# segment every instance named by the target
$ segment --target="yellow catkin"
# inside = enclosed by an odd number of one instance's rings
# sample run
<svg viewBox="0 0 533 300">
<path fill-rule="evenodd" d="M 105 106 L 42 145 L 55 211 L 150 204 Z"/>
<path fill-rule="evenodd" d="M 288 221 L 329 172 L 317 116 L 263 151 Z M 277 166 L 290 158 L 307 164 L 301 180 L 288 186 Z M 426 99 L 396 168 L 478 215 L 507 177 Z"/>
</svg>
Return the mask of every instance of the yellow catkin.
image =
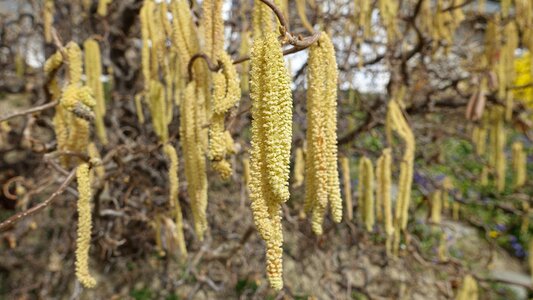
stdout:
<svg viewBox="0 0 533 300">
<path fill-rule="evenodd" d="M 512 164 L 514 176 L 514 188 L 519 188 L 525 185 L 526 179 L 527 161 L 527 157 L 525 152 L 523 148 L 523 144 L 520 142 L 514 142 L 512 145 Z"/>
<path fill-rule="evenodd" d="M 415 146 L 415 141 L 414 136 L 401 110 L 397 100 L 393 99 L 389 103 L 387 115 L 387 119 L 390 125 L 391 130 L 393 130 L 403 139 L 405 146 L 402 161 L 400 164 L 400 168 L 399 191 L 397 201 L 395 218 L 398 225 L 400 225 L 402 230 L 405 230 L 407 226 L 409 205 L 410 201 L 412 179 L 413 175 L 413 169 Z"/>
<path fill-rule="evenodd" d="M 52 29 L 54 14 L 55 13 L 54 0 L 46 0 L 44 4 L 43 13 L 43 22 L 44 32 L 45 42 L 47 43 L 51 43 L 52 41 Z"/>
<path fill-rule="evenodd" d="M 375 200 L 376 219 L 378 223 L 382 222 L 383 220 L 383 205 L 382 201 L 383 201 L 381 185 L 382 181 L 382 177 L 383 171 L 382 172 L 383 164 L 383 157 L 379 157 L 376 163 L 375 170 L 376 183 Z"/>
<path fill-rule="evenodd" d="M 77 44 L 73 42 L 69 42 L 66 47 L 66 49 L 68 60 L 68 72 L 70 84 L 81 84 L 82 70 L 82 59 L 81 50 Z"/>
<path fill-rule="evenodd" d="M 367 157 L 362 157 L 359 164 L 359 186 L 358 190 L 359 198 L 359 206 L 361 209 L 362 218 L 365 224 L 367 231 L 372 231 L 374 225 L 375 219 L 374 194 L 374 175 L 372 163 Z"/>
<path fill-rule="evenodd" d="M 87 288 L 93 288 L 96 284 L 96 280 L 89 274 L 89 250 L 91 238 L 91 230 L 92 226 L 91 215 L 91 202 L 92 198 L 91 185 L 89 173 L 89 165 L 85 163 L 78 166 L 76 172 L 78 187 L 79 198 L 77 203 L 78 217 L 78 222 L 76 248 L 76 276 L 82 285 Z"/>
<path fill-rule="evenodd" d="M 254 40 L 256 39 L 265 38 L 268 33 L 273 33 L 275 28 L 274 25 L 273 12 L 268 6 L 260 1 L 254 1 L 254 4 L 252 12 L 252 20 L 253 36 Z"/>
<path fill-rule="evenodd" d="M 145 89 L 148 89 L 149 84 L 146 84 L 150 80 L 151 76 L 150 71 L 150 34 L 148 20 L 148 13 L 149 15 L 148 8 L 149 10 L 148 3 L 151 1 L 145 1 L 140 11 L 141 38 L 142 39 L 141 58 L 141 64 L 143 77 L 145 82 Z"/>
<path fill-rule="evenodd" d="M 430 221 L 434 224 L 440 224 L 441 222 L 442 208 L 442 192 L 439 188 L 439 190 L 434 191 L 432 195 L 431 196 L 431 208 Z"/>
<path fill-rule="evenodd" d="M 383 205 L 384 227 L 388 237 L 392 236 L 394 230 L 392 214 L 391 191 L 391 174 L 392 154 L 392 150 L 389 148 L 384 149 L 380 158 L 381 162 L 380 173 L 377 177 L 379 181 L 377 182 L 378 186 L 377 189 L 379 189 L 382 200 L 380 201 Z"/>
<path fill-rule="evenodd" d="M 205 153 L 205 149 L 202 143 L 204 138 L 202 137 L 203 131 L 201 123 L 198 119 L 200 111 L 203 106 L 202 104 L 205 100 L 205 96 L 202 89 L 198 88 L 196 82 L 193 81 L 188 84 L 184 93 L 183 102 L 180 106 L 180 142 L 181 140 L 184 156 L 184 164 L 188 195 L 191 200 L 191 207 L 194 220 L 194 227 L 199 239 L 202 240 L 205 232 L 208 226 L 206 217 L 207 199 L 207 183 Z"/>
<path fill-rule="evenodd" d="M 463 280 L 460 290 L 459 290 L 455 299 L 458 300 L 477 300 L 478 298 L 478 287 L 477 282 L 472 275 L 466 275 Z"/>
<path fill-rule="evenodd" d="M 156 80 L 150 81 L 149 96 L 149 106 L 152 117 L 152 121 L 155 132 L 162 142 L 168 141 L 168 121 L 165 114 L 167 110 L 167 104 L 165 101 L 165 92 L 164 87 L 160 82 Z"/>
<path fill-rule="evenodd" d="M 44 72 L 46 76 L 49 76 L 59 68 L 63 63 L 63 56 L 61 52 L 57 51 L 49 57 L 46 61 L 44 65 Z"/>
<path fill-rule="evenodd" d="M 303 185 L 304 180 L 305 166 L 305 162 L 303 149 L 300 147 L 298 147 L 295 152 L 294 172 L 294 176 L 293 187 L 297 188 Z"/>
<path fill-rule="evenodd" d="M 453 188 L 453 183 L 451 178 L 447 176 L 447 177 L 444 178 L 442 184 L 442 206 L 444 210 L 448 210 L 449 208 L 449 199 L 450 197 L 449 193 Z"/>
<path fill-rule="evenodd" d="M 301 21 L 303 26 L 310 32 L 314 32 L 314 28 L 313 27 L 309 21 L 306 14 L 306 0 L 296 0 L 296 6 L 298 15 Z"/>
<path fill-rule="evenodd" d="M 386 29 L 387 33 L 387 39 L 389 43 L 393 42 L 397 34 L 398 29 L 396 23 L 396 17 L 398 13 L 398 4 L 396 1 L 384 0 L 378 0 L 378 6 L 380 13 L 382 23 Z"/>
<path fill-rule="evenodd" d="M 349 161 L 348 157 L 343 156 L 340 160 L 342 170 L 343 178 L 344 195 L 345 199 L 346 215 L 348 221 L 351 221 L 353 218 L 353 205 L 352 200 L 351 181 Z"/>
<path fill-rule="evenodd" d="M 169 180 L 169 202 L 170 206 L 174 208 L 176 225 L 176 233 L 178 245 L 180 252 L 182 256 L 187 256 L 187 251 L 184 237 L 183 228 L 183 217 L 181 208 L 178 197 L 179 189 L 178 166 L 178 159 L 176 149 L 172 145 L 168 143 L 164 145 L 163 150 L 169 162 L 168 176 Z"/>
<path fill-rule="evenodd" d="M 213 114 L 209 131 L 210 140 L 209 145 L 209 158 L 213 163 L 213 167 L 223 179 L 228 179 L 231 175 L 232 171 L 231 166 L 226 160 L 227 150 L 227 135 L 224 129 L 225 114 L 237 103 L 240 98 L 241 93 L 237 74 L 236 70 L 228 54 L 224 51 L 219 52 L 218 57 L 223 69 L 212 75 L 213 81 L 212 108 Z"/>
<path fill-rule="evenodd" d="M 288 181 L 290 170 L 290 150 L 292 139 L 292 98 L 290 77 L 284 62 L 281 46 L 275 33 L 267 33 L 264 38 L 259 38 L 254 41 L 251 53 L 251 63 L 250 82 L 252 105 L 252 126 L 250 174 L 250 193 L 251 205 L 255 224 L 259 233 L 266 243 L 267 275 L 272 288 L 279 290 L 283 287 L 282 270 L 282 250 L 283 238 L 281 220 L 281 204 L 289 199 Z"/>
<path fill-rule="evenodd" d="M 490 112 L 491 124 L 491 130 L 490 135 L 491 143 L 490 160 L 489 160 L 491 167 L 495 169 L 496 183 L 497 191 L 502 192 L 505 188 L 505 172 L 506 168 L 505 147 L 505 143 L 506 135 L 505 137 L 504 118 L 504 109 L 501 107 L 493 107 Z"/>
<path fill-rule="evenodd" d="M 456 201 L 455 200 L 452 204 L 452 216 L 453 220 L 457 221 L 459 220 L 460 208 L 460 203 L 459 203 Z"/>
<path fill-rule="evenodd" d="M 438 250 L 438 256 L 440 261 L 444 262 L 448 260 L 448 258 L 447 251 L 448 253 L 446 239 L 444 232 L 440 236 Z"/>
<path fill-rule="evenodd" d="M 241 79 L 240 84 L 241 82 L 241 89 L 243 93 L 245 93 L 249 92 L 249 70 L 250 66 L 249 61 L 244 61 L 246 62 L 241 63 L 241 70 L 240 68 Z M 240 57 L 249 55 L 250 47 L 250 32 L 248 31 L 244 31 L 241 35 L 241 42 L 239 51 Z"/>
<path fill-rule="evenodd" d="M 203 11 L 203 21 L 204 39 L 205 43 L 204 48 L 205 53 L 213 60 L 216 61 L 220 52 L 223 48 L 224 44 L 224 27 L 222 15 L 222 10 L 223 0 L 205 0 L 202 5 Z"/>
<path fill-rule="evenodd" d="M 97 13 L 98 15 L 103 17 L 107 15 L 108 13 L 108 5 L 113 1 L 111 0 L 99 0 L 98 3 L 97 9 Z"/>
<path fill-rule="evenodd" d="M 311 46 L 308 63 L 308 87 L 307 96 L 307 139 L 308 143 L 306 162 L 306 192 L 305 207 L 307 212 L 312 212 L 312 221 L 313 231 L 317 234 L 322 234 L 322 224 L 328 203 L 329 204 L 333 220 L 338 223 L 342 218 L 342 200 L 340 194 L 340 184 L 338 175 L 337 138 L 336 132 L 337 128 L 337 83 L 338 73 L 333 46 L 327 34 L 323 31 L 318 43 Z"/>
<path fill-rule="evenodd" d="M 473 129 L 472 135 L 472 139 L 476 149 L 476 154 L 480 156 L 484 155 L 486 151 L 487 130 L 489 126 L 489 119 L 488 114 L 484 114 L 480 123 L 481 124 L 476 124 Z"/>
<path fill-rule="evenodd" d="M 95 113 L 95 121 L 96 133 L 101 143 L 105 145 L 108 143 L 107 136 L 103 119 L 106 113 L 103 85 L 100 79 L 102 74 L 101 67 L 100 46 L 99 48 L 98 42 L 92 39 L 89 39 L 84 42 L 85 58 L 85 71 L 87 79 L 87 86 L 89 86 L 96 101 L 96 105 L 94 109 Z"/>
<path fill-rule="evenodd" d="M 94 143 L 90 143 L 87 148 L 87 152 L 90 158 L 90 163 L 94 166 L 92 169 L 100 182 L 101 183 L 105 182 L 105 169 L 102 163 L 100 154 L 95 144 Z"/>
</svg>

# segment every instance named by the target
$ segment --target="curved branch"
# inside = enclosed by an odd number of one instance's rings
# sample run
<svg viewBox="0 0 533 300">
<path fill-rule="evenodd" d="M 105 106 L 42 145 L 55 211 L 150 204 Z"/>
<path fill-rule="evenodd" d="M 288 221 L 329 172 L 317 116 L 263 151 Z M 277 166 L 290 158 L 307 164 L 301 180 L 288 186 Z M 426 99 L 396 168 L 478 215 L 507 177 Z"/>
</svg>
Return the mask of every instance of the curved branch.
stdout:
<svg viewBox="0 0 533 300">
<path fill-rule="evenodd" d="M 58 101 L 53 101 L 39 106 L 33 107 L 29 109 L 16 112 L 0 117 L 0 122 L 6 121 L 13 118 L 41 111 L 54 107 L 58 104 Z"/>
<path fill-rule="evenodd" d="M 6 231 L 10 227 L 24 218 L 33 215 L 52 203 L 54 199 L 64 192 L 69 185 L 75 178 L 77 168 L 74 168 L 68 175 L 58 189 L 48 198 L 44 201 L 37 205 L 25 211 L 16 214 L 4 221 L 0 223 L 0 232 Z"/>
<path fill-rule="evenodd" d="M 193 81 L 193 68 L 192 70 L 195 61 L 199 58 L 200 58 L 204 59 L 208 66 L 209 70 L 213 71 L 215 72 L 219 70 L 221 66 L 219 61 L 216 65 L 213 63 L 207 54 L 203 53 L 198 53 L 193 55 L 189 61 L 187 68 L 188 70 L 188 77 L 189 81 Z"/>
</svg>

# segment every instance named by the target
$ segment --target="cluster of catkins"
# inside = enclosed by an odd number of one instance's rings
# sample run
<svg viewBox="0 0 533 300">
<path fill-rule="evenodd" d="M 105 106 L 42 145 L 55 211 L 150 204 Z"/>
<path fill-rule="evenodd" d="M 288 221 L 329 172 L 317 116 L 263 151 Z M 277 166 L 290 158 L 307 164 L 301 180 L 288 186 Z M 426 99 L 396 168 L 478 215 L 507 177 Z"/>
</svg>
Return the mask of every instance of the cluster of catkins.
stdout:
<svg viewBox="0 0 533 300">
<path fill-rule="evenodd" d="M 506 142 L 505 117 L 505 108 L 500 106 L 492 106 L 483 116 L 480 122 L 473 127 L 472 134 L 472 140 L 476 150 L 476 155 L 487 158 L 487 164 L 483 166 L 480 177 L 480 186 L 486 186 L 489 184 L 489 175 L 493 176 L 497 190 L 503 193 L 506 183 L 506 171 L 507 159 L 505 154 Z M 513 188 L 516 189 L 523 187 L 526 181 L 527 155 L 521 142 L 516 140 L 511 146 L 512 154 Z"/>
<path fill-rule="evenodd" d="M 78 203 L 78 222 L 76 260 L 76 274 L 80 282 L 86 287 L 92 287 L 96 286 L 96 280 L 90 275 L 88 267 L 88 257 L 90 242 L 91 226 L 91 186 L 94 176 L 103 183 L 105 175 L 105 169 L 100 164 L 100 155 L 94 143 L 89 143 L 90 137 L 90 124 L 94 119 L 96 126 L 96 133 L 103 145 L 107 142 L 103 119 L 105 112 L 105 104 L 103 88 L 100 78 L 101 74 L 100 50 L 98 44 L 95 40 L 89 39 L 84 42 L 85 58 L 85 83 L 82 82 L 83 67 L 82 52 L 76 43 L 70 42 L 47 59 L 44 66 L 44 72 L 47 79 L 47 89 L 52 99 L 58 103 L 53 121 L 61 164 L 66 167 L 77 166 L 76 174 L 77 178 L 79 195 Z M 57 76 L 61 65 L 67 66 L 67 79 L 61 88 Z M 80 157 L 87 155 L 93 168 L 89 171 L 89 163 L 81 163 Z"/>
</svg>

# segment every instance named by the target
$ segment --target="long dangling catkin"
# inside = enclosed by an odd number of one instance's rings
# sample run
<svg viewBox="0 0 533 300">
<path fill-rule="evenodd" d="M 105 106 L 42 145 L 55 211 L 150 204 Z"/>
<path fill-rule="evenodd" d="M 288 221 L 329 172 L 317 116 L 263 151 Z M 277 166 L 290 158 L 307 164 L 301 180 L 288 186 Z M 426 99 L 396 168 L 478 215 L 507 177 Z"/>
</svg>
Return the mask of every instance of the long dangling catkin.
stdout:
<svg viewBox="0 0 533 300">
<path fill-rule="evenodd" d="M 178 195 L 179 189 L 178 166 L 178 159 L 177 155 L 176 150 L 172 145 L 168 143 L 164 145 L 163 150 L 169 161 L 168 177 L 169 179 L 169 202 L 170 206 L 174 208 L 175 213 L 176 225 L 176 232 L 178 245 L 180 252 L 182 256 L 187 256 L 187 251 L 184 237 L 183 228 L 183 217 L 181 207 L 179 201 Z"/>
<path fill-rule="evenodd" d="M 381 165 L 380 170 L 380 174 L 377 174 L 377 189 L 380 190 L 380 197 L 382 198 L 380 202 L 383 206 L 384 225 L 386 234 L 387 234 L 388 238 L 392 236 L 394 230 L 392 214 L 391 191 L 391 178 L 392 150 L 389 148 L 384 149 L 380 158 Z M 378 207 L 378 209 L 382 209 Z"/>
<path fill-rule="evenodd" d="M 453 188 L 453 183 L 451 178 L 447 176 L 443 179 L 442 186 L 442 204 L 443 210 L 448 210 L 449 208 L 449 193 Z"/>
<path fill-rule="evenodd" d="M 149 106 L 152 117 L 152 121 L 155 132 L 162 142 L 165 143 L 168 141 L 168 132 L 167 119 L 165 113 L 167 109 L 165 99 L 165 91 L 163 86 L 160 81 L 155 80 L 151 80 L 149 84 Z"/>
<path fill-rule="evenodd" d="M 362 217 L 366 227 L 367 231 L 372 231 L 374 224 L 375 220 L 374 195 L 374 175 L 372 163 L 367 157 L 362 157 L 359 164 L 359 186 L 358 190 L 359 198 L 359 206 L 361 209 Z"/>
<path fill-rule="evenodd" d="M 410 200 L 414 158 L 415 146 L 415 141 L 414 136 L 395 98 L 389 102 L 387 115 L 387 119 L 390 125 L 390 128 L 396 132 L 403 140 L 405 144 L 404 152 L 400 168 L 399 190 L 396 207 L 395 219 L 402 230 L 406 230 L 408 219 L 408 213 Z"/>
<path fill-rule="evenodd" d="M 214 61 L 218 60 L 218 55 L 219 55 L 224 46 L 224 27 L 222 15 L 222 10 L 223 0 L 205 0 L 202 5 L 203 13 L 203 21 L 204 39 L 205 43 L 204 48 L 205 53 Z"/>
<path fill-rule="evenodd" d="M 295 152 L 294 172 L 294 176 L 293 187 L 297 188 L 303 185 L 304 180 L 305 166 L 305 162 L 303 150 L 301 147 L 298 147 Z"/>
<path fill-rule="evenodd" d="M 475 125 L 472 134 L 472 139 L 476 149 L 476 153 L 479 157 L 480 156 L 484 155 L 486 151 L 487 129 L 489 126 L 489 114 L 484 114 L 480 123 Z"/>
<path fill-rule="evenodd" d="M 376 188 L 375 202 L 376 218 L 377 222 L 379 223 L 383 221 L 383 205 L 382 201 L 383 201 L 381 185 L 382 181 L 383 169 L 382 171 L 383 165 L 383 158 L 384 157 L 380 156 L 377 161 L 375 166 Z"/>
<path fill-rule="evenodd" d="M 142 42 L 141 55 L 141 66 L 145 84 L 145 91 L 150 87 L 148 83 L 151 77 L 150 70 L 150 34 L 148 20 L 148 16 L 149 12 L 148 3 L 150 1 L 145 1 L 140 11 L 141 38 Z"/>
<path fill-rule="evenodd" d="M 243 176 L 243 180 L 246 187 L 248 187 L 250 183 L 250 160 L 248 157 L 244 157 L 242 158 Z"/>
<path fill-rule="evenodd" d="M 474 278 L 474 277 L 470 275 L 466 275 L 463 280 L 463 282 L 460 289 L 457 294 L 456 299 L 457 300 L 477 300 L 478 298 L 478 287 L 477 282 Z"/>
<path fill-rule="evenodd" d="M 63 88 L 60 95 L 56 80 L 53 78 L 49 87 L 53 97 L 60 97 L 59 101 L 53 121 L 56 132 L 58 146 L 58 150 L 82 153 L 86 153 L 89 140 L 89 120 L 94 119 L 93 108 L 96 104 L 90 88 L 82 85 L 81 79 L 82 75 L 82 64 L 81 51 L 78 45 L 73 42 L 69 42 L 66 46 L 66 53 L 68 61 L 68 81 Z M 45 65 L 45 72 L 52 76 L 60 65 L 61 60 L 54 54 Z M 64 166 L 68 166 L 71 161 L 71 157 L 63 156 L 60 161 Z"/>
<path fill-rule="evenodd" d="M 331 41 L 325 32 L 322 32 L 319 42 L 312 45 L 309 56 L 308 65 L 307 118 L 307 139 L 308 143 L 306 162 L 306 194 L 305 207 L 307 212 L 312 212 L 312 219 L 313 231 L 320 236 L 322 232 L 322 224 L 328 203 L 334 221 L 338 223 L 342 218 L 342 200 L 340 194 L 340 187 L 337 158 L 337 137 L 336 133 L 337 125 L 336 121 L 337 109 L 337 83 L 338 73 L 334 50 Z"/>
<path fill-rule="evenodd" d="M 525 185 L 526 179 L 527 161 L 527 157 L 525 152 L 523 148 L 523 144 L 520 142 L 514 142 L 512 145 L 512 162 L 514 177 L 514 188 L 516 189 Z"/>
<path fill-rule="evenodd" d="M 85 71 L 87 79 L 87 84 L 91 89 L 94 97 L 96 101 L 96 105 L 94 109 L 95 113 L 95 121 L 96 133 L 101 143 L 105 145 L 108 143 L 107 136 L 103 119 L 106 113 L 103 85 L 100 79 L 102 71 L 101 70 L 101 66 L 100 49 L 98 44 L 99 43 L 92 39 L 88 39 L 84 42 L 85 58 Z"/>
<path fill-rule="evenodd" d="M 252 12 L 252 20 L 253 36 L 254 40 L 261 38 L 266 38 L 266 35 L 273 32 L 275 28 L 275 25 L 273 17 L 273 13 L 271 9 L 265 4 L 260 1 L 254 1 L 254 4 Z"/>
<path fill-rule="evenodd" d="M 309 21 L 306 14 L 306 0 L 296 0 L 296 4 L 297 12 L 303 26 L 310 32 L 314 32 L 314 28 L 313 27 Z"/>
<path fill-rule="evenodd" d="M 347 220 L 350 221 L 353 219 L 353 208 L 352 199 L 351 184 L 351 180 L 349 162 L 349 158 L 344 156 L 343 155 L 340 159 L 343 177 L 343 182 L 345 202 Z"/>
<path fill-rule="evenodd" d="M 77 203 L 78 217 L 78 222 L 76 248 L 76 276 L 82 285 L 87 288 L 93 288 L 96 284 L 96 280 L 90 275 L 89 268 L 89 250 L 91 238 L 91 230 L 92 226 L 91 215 L 91 201 L 92 197 L 90 177 L 88 164 L 85 163 L 78 166 L 76 172 L 78 187 L 79 198 Z"/>
<path fill-rule="evenodd" d="M 241 82 L 241 89 L 243 93 L 245 93 L 249 92 L 249 71 L 250 65 L 248 59 L 247 61 L 242 62 L 240 71 L 241 79 L 240 84 Z M 241 42 L 239 51 L 240 57 L 249 55 L 250 47 L 250 32 L 248 31 L 244 31 L 241 35 Z"/>
<path fill-rule="evenodd" d="M 45 42 L 47 43 L 51 43 L 52 41 L 52 27 L 55 10 L 54 4 L 54 0 L 45 0 L 43 11 L 43 22 L 44 32 Z"/>
<path fill-rule="evenodd" d="M 504 109 L 501 107 L 493 107 L 490 113 L 492 126 L 491 127 L 491 166 L 495 169 L 496 173 L 496 186 L 498 191 L 501 192 L 505 189 L 505 172 L 506 168 L 505 147 L 505 143 L 506 135 L 505 137 L 504 118 Z"/>
<path fill-rule="evenodd" d="M 186 180 L 188 184 L 187 189 L 189 197 L 191 200 L 191 206 L 194 222 L 195 231 L 201 241 L 208 226 L 206 217 L 207 199 L 207 177 L 206 172 L 205 149 L 202 142 L 203 138 L 202 123 L 198 120 L 199 116 L 205 96 L 201 88 L 197 88 L 196 81 L 191 81 L 187 86 L 184 93 L 183 102 L 180 106 L 180 138 L 183 150 L 185 164 L 184 164 Z"/>
<path fill-rule="evenodd" d="M 281 46 L 274 33 L 267 33 L 264 38 L 259 38 L 254 41 L 251 53 L 251 63 L 250 82 L 252 105 L 252 128 L 250 174 L 250 193 L 251 205 L 255 224 L 259 233 L 266 243 L 267 274 L 272 288 L 279 290 L 283 287 L 282 270 L 282 250 L 283 238 L 281 220 L 281 204 L 289 198 L 288 182 L 290 169 L 290 150 L 292 139 L 292 95 L 290 85 L 290 76 L 285 66 Z"/>
<path fill-rule="evenodd" d="M 436 190 L 435 190 L 431 196 L 431 212 L 430 219 L 433 224 L 440 224 L 441 222 L 442 206 L 442 192 L 440 189 Z"/>
</svg>

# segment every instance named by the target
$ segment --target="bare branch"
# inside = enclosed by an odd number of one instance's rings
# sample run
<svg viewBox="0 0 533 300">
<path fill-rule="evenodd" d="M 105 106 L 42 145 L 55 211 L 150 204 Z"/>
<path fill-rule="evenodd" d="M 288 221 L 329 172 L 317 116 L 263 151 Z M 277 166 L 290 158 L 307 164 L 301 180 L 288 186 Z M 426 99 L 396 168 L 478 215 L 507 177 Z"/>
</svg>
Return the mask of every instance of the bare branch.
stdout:
<svg viewBox="0 0 533 300">
<path fill-rule="evenodd" d="M 0 232 L 3 232 L 19 221 L 40 211 L 52 203 L 58 196 L 64 192 L 69 185 L 74 179 L 76 174 L 76 168 L 74 168 L 68 175 L 58 189 L 52 194 L 46 200 L 35 206 L 25 211 L 18 213 L 4 221 L 0 223 Z"/>
<path fill-rule="evenodd" d="M 58 104 L 58 101 L 53 101 L 39 106 L 33 107 L 29 109 L 16 112 L 0 117 L 0 122 L 3 122 L 16 117 L 22 116 L 33 113 L 45 110 L 54 107 Z"/>
</svg>

